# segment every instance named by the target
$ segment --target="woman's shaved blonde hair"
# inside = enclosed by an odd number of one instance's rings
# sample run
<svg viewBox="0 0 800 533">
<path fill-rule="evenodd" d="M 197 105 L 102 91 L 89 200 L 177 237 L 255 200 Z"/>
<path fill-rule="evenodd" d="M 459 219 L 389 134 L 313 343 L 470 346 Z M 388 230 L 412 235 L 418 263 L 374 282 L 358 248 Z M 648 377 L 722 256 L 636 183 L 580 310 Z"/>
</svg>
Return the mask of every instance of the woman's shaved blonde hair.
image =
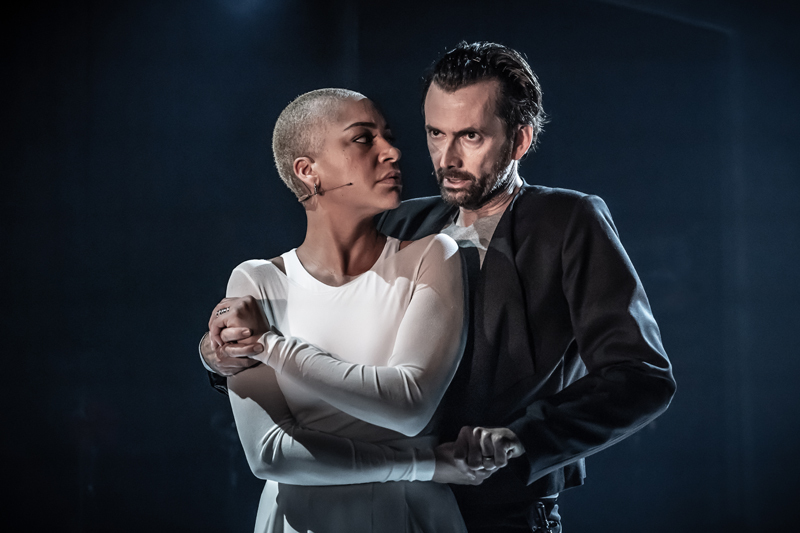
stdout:
<svg viewBox="0 0 800 533">
<path fill-rule="evenodd" d="M 323 127 L 337 109 L 337 104 L 348 99 L 361 99 L 365 97 L 359 93 L 347 89 L 327 88 L 312 91 L 298 96 L 282 111 L 275 124 L 272 143 L 274 159 L 280 177 L 298 198 L 308 193 L 302 182 L 295 174 L 293 168 L 294 161 L 299 157 L 316 155 L 322 147 L 323 139 L 321 135 Z"/>
</svg>

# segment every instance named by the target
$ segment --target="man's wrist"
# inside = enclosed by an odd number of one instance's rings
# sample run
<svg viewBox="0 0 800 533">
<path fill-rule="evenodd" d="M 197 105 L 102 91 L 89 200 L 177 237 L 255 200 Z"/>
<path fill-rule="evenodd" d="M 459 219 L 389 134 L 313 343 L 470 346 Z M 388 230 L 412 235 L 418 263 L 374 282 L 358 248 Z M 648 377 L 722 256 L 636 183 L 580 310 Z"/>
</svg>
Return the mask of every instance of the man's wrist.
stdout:
<svg viewBox="0 0 800 533">
<path fill-rule="evenodd" d="M 210 367 L 206 361 L 205 356 L 203 349 L 204 347 L 204 343 L 206 343 L 209 336 L 209 332 L 207 330 L 202 337 L 198 346 L 198 351 L 203 365 L 206 370 L 215 374 L 216 374 L 215 370 Z"/>
</svg>

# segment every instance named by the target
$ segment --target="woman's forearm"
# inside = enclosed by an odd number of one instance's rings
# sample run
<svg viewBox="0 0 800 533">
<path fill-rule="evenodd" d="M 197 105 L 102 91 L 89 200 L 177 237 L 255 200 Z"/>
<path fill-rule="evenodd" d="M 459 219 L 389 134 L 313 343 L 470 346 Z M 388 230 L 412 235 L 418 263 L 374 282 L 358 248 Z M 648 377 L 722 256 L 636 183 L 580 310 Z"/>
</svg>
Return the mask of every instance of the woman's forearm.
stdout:
<svg viewBox="0 0 800 533">
<path fill-rule="evenodd" d="M 451 240 L 438 237 L 431 242 L 422 262 L 411 299 L 399 327 L 391 354 L 376 354 L 375 360 L 386 360 L 386 365 L 365 365 L 339 360 L 317 347 L 298 338 L 284 337 L 274 330 L 261 337 L 266 349 L 255 358 L 265 363 L 286 379 L 342 411 L 367 422 L 411 436 L 418 434 L 430 420 L 457 368 L 463 349 L 464 314 L 461 263 L 456 244 Z"/>
<path fill-rule="evenodd" d="M 354 440 L 302 427 L 292 418 L 271 368 L 261 366 L 244 372 L 229 379 L 229 395 L 238 431 L 250 468 L 257 477 L 295 485 L 334 485 L 407 480 L 412 481 L 426 481 L 432 478 L 435 464 L 432 448 L 428 445 L 416 448 L 403 448 Z"/>
</svg>

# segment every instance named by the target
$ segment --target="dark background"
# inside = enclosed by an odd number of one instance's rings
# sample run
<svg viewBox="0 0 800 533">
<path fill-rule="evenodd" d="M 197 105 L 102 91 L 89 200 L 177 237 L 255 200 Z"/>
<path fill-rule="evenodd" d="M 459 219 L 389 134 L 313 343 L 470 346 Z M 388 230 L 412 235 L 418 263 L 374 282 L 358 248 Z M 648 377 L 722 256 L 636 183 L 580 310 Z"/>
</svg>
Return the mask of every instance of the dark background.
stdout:
<svg viewBox="0 0 800 533">
<path fill-rule="evenodd" d="M 609 204 L 624 243 L 647 289 L 680 388 L 668 412 L 632 438 L 589 459 L 587 485 L 562 494 L 565 532 L 719 532 L 794 531 L 800 516 L 800 412 L 798 332 L 800 284 L 800 121 L 800 18 L 793 2 L 687 1 L 345 2 L 299 2 L 286 0 L 84 1 L 20 3 L 2 16 L 2 321 L 3 327 L 2 522 L 29 531 L 251 531 L 261 484 L 247 470 L 226 399 L 209 388 L 195 348 L 212 307 L 222 296 L 229 271 L 243 259 L 272 257 L 302 242 L 304 213 L 277 177 L 268 144 L 277 114 L 296 95 L 321 86 L 344 86 L 364 92 L 383 107 L 402 147 L 407 197 L 436 194 L 419 114 L 419 77 L 432 60 L 461 40 L 496 40 L 525 52 L 544 87 L 549 123 L 538 150 L 520 168 L 528 182 L 598 193 Z"/>
</svg>

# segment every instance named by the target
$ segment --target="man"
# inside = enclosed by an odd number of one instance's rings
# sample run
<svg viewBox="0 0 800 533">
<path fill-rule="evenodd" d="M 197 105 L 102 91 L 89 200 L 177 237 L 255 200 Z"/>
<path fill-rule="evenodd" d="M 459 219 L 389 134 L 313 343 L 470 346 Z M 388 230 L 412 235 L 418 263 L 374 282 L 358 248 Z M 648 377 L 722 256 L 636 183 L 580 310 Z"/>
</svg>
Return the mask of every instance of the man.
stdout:
<svg viewBox="0 0 800 533">
<path fill-rule="evenodd" d="M 417 239 L 434 232 L 446 232 L 458 242 L 466 259 L 470 294 L 470 329 L 464 358 L 440 408 L 443 415 L 443 441 L 454 440 L 437 448 L 437 472 L 448 463 L 494 473 L 478 486 L 452 485 L 469 531 L 561 531 L 555 496 L 562 490 L 582 484 L 585 475 L 584 458 L 634 433 L 665 410 L 675 391 L 675 381 L 642 285 L 621 245 L 605 204 L 598 198 L 571 191 L 526 185 L 518 174 L 518 162 L 535 144 L 544 120 L 539 83 L 522 55 L 497 43 L 462 43 L 443 57 L 426 78 L 423 109 L 429 149 L 442 197 L 411 200 L 380 217 L 379 230 L 401 239 Z M 251 345 L 217 345 L 205 340 L 202 351 L 207 362 L 222 374 L 233 374 L 250 363 L 230 356 L 247 354 Z M 233 315 L 228 322 L 211 319 L 212 332 L 219 342 L 219 327 L 236 324 Z M 236 340 L 253 332 L 231 328 L 221 340 Z"/>
</svg>

